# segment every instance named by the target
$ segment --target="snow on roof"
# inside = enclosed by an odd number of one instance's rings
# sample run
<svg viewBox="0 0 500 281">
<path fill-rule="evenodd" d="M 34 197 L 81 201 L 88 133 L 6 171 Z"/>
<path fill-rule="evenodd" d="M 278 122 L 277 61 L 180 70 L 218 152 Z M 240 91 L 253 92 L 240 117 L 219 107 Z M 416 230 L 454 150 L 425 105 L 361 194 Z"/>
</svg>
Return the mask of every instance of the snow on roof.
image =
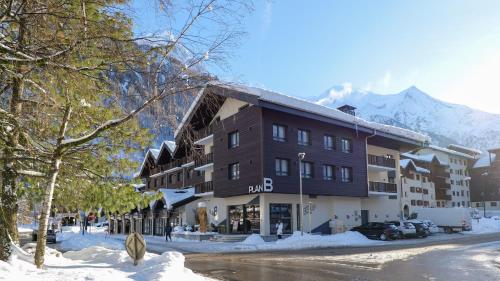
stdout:
<svg viewBox="0 0 500 281">
<path fill-rule="evenodd" d="M 486 155 L 480 158 L 474 163 L 473 168 L 480 168 L 489 167 L 490 165 L 490 159 L 489 155 Z M 496 159 L 496 155 L 492 154 L 491 157 L 491 162 L 495 161 Z"/>
<path fill-rule="evenodd" d="M 136 192 L 140 190 L 140 188 L 144 187 L 146 185 L 143 183 L 139 184 L 132 184 L 133 188 L 134 187 Z"/>
<path fill-rule="evenodd" d="M 149 149 L 149 152 L 151 152 L 153 157 L 155 158 L 155 160 L 158 158 L 160 150 L 158 149 Z"/>
<path fill-rule="evenodd" d="M 343 121 L 370 128 L 371 129 L 391 134 L 420 142 L 430 142 L 430 137 L 410 130 L 388 125 L 367 121 L 361 118 L 343 112 L 339 110 L 287 95 L 259 88 L 235 84 L 231 83 L 231 84 L 218 81 L 212 81 L 207 84 L 256 96 L 260 100 L 315 114 L 321 115 L 326 117 Z M 195 107 L 195 105 L 200 99 L 203 94 L 204 88 L 199 93 L 191 106 L 184 116 L 182 121 L 176 131 L 175 136 L 179 133 L 182 127 Z"/>
<path fill-rule="evenodd" d="M 435 158 L 439 161 L 441 165 L 447 165 L 447 162 L 442 161 L 434 154 L 421 154 L 423 155 L 418 154 L 406 153 L 402 153 L 401 155 L 408 158 L 418 161 L 427 162 L 429 163 L 433 161 L 434 157 Z"/>
<path fill-rule="evenodd" d="M 473 157 L 467 154 L 450 149 L 441 147 L 434 145 L 429 145 L 429 148 L 443 152 L 457 156 L 459 156 L 470 159 L 474 159 Z"/>
<path fill-rule="evenodd" d="M 430 172 L 429 170 L 418 166 L 412 161 L 414 160 L 408 159 L 401 159 L 400 162 L 400 167 L 404 168 L 406 169 L 409 164 L 412 163 L 415 168 L 416 168 L 416 172 L 425 174 L 429 174 Z"/>
<path fill-rule="evenodd" d="M 139 176 L 143 169 L 145 165 L 146 161 L 148 157 L 148 155 L 151 155 L 154 159 L 155 163 L 159 155 L 160 150 L 158 149 L 148 149 L 144 158 L 139 168 L 139 171 L 135 173 L 134 174 L 134 178 Z"/>
<path fill-rule="evenodd" d="M 193 111 L 203 95 L 206 88 L 206 85 L 200 89 L 195 98 L 186 112 L 183 117 L 183 118 L 177 128 L 174 133 L 174 138 L 176 138 L 178 133 L 179 133 L 182 128 L 187 121 L 192 111 Z"/>
<path fill-rule="evenodd" d="M 489 152 L 500 150 L 500 146 L 498 147 L 489 148 L 488 151 L 491 151 Z"/>
<path fill-rule="evenodd" d="M 172 208 L 174 204 L 194 196 L 195 192 L 195 188 L 193 187 L 189 187 L 191 188 L 179 189 L 172 189 L 160 188 L 159 191 L 163 194 L 164 202 L 165 200 L 165 205 L 167 209 L 171 209 Z"/>
<path fill-rule="evenodd" d="M 471 153 L 480 154 L 482 153 L 482 151 L 474 148 L 471 148 L 463 146 L 456 144 L 451 144 L 447 147 L 451 149 L 456 148 L 471 152 Z"/>
<path fill-rule="evenodd" d="M 173 141 L 165 141 L 161 144 L 164 145 L 166 145 L 172 153 L 175 151 L 176 147 L 176 143 Z"/>
</svg>

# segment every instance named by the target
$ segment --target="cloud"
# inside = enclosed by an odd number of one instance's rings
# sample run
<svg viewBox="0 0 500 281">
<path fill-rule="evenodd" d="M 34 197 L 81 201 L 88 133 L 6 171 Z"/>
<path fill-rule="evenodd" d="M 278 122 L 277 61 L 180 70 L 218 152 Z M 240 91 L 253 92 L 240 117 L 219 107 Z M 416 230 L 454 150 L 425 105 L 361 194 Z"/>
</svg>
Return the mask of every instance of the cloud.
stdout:
<svg viewBox="0 0 500 281">
<path fill-rule="evenodd" d="M 390 71 L 386 71 L 386 72 L 383 78 L 381 79 L 380 84 L 385 87 L 388 87 L 391 82 L 392 75 Z"/>
</svg>

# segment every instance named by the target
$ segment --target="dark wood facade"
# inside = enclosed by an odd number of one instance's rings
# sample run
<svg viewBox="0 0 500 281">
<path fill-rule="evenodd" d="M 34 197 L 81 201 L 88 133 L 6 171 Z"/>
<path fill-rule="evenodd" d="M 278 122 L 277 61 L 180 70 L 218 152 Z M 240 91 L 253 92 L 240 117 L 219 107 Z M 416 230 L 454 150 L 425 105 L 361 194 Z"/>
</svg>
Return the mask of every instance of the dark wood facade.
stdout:
<svg viewBox="0 0 500 281">
<path fill-rule="evenodd" d="M 471 169 L 471 184 L 470 188 L 471 194 L 471 201 L 475 202 L 490 201 L 500 201 L 500 149 L 495 150 L 490 150 L 488 157 L 491 162 L 486 166 Z"/>
</svg>

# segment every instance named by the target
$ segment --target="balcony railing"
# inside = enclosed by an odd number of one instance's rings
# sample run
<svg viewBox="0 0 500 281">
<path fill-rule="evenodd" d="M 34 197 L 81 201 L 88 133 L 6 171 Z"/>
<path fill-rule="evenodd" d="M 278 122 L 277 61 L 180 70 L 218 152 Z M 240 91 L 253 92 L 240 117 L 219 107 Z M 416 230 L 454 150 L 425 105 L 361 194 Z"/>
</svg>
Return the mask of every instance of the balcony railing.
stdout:
<svg viewBox="0 0 500 281">
<path fill-rule="evenodd" d="M 200 184 L 195 184 L 195 193 L 198 194 L 202 193 L 211 192 L 213 191 L 213 181 L 206 181 L 208 182 L 198 183 Z"/>
<path fill-rule="evenodd" d="M 374 182 L 370 181 L 369 184 L 369 191 L 372 192 L 376 192 L 393 193 L 397 193 L 397 185 L 393 183 L 378 182 Z"/>
<path fill-rule="evenodd" d="M 198 167 L 203 166 L 208 164 L 213 163 L 213 153 L 209 153 L 209 154 L 202 155 L 196 158 L 195 159 L 195 166 Z"/>
<path fill-rule="evenodd" d="M 446 178 L 438 177 L 433 177 L 430 179 L 434 182 L 436 190 L 437 189 L 451 189 L 451 184 L 446 182 Z"/>
<path fill-rule="evenodd" d="M 451 201 L 451 195 L 445 194 L 447 193 L 437 192 L 436 195 L 436 200 L 444 200 Z"/>
<path fill-rule="evenodd" d="M 368 163 L 369 165 L 384 166 L 382 167 L 396 168 L 396 166 L 395 159 L 389 158 L 382 156 L 370 155 L 369 153 L 368 158 Z"/>
<path fill-rule="evenodd" d="M 214 130 L 219 124 L 221 122 L 215 122 L 206 127 L 201 129 L 194 132 L 194 141 L 202 139 L 212 134 L 213 134 Z"/>
</svg>

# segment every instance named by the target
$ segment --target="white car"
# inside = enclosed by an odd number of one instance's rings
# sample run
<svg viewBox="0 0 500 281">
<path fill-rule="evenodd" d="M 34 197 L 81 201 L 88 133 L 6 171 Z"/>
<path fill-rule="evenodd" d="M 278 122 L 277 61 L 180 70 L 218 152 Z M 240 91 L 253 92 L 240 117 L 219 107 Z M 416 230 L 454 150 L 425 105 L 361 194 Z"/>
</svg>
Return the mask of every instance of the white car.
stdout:
<svg viewBox="0 0 500 281">
<path fill-rule="evenodd" d="M 392 221 L 388 223 L 390 223 L 394 224 L 398 229 L 401 237 L 407 237 L 416 236 L 416 229 L 414 225 L 409 222 L 403 221 Z"/>
<path fill-rule="evenodd" d="M 423 220 L 422 222 L 427 225 L 431 234 L 438 233 L 440 232 L 440 230 L 438 226 L 431 221 L 429 220 Z"/>
</svg>

